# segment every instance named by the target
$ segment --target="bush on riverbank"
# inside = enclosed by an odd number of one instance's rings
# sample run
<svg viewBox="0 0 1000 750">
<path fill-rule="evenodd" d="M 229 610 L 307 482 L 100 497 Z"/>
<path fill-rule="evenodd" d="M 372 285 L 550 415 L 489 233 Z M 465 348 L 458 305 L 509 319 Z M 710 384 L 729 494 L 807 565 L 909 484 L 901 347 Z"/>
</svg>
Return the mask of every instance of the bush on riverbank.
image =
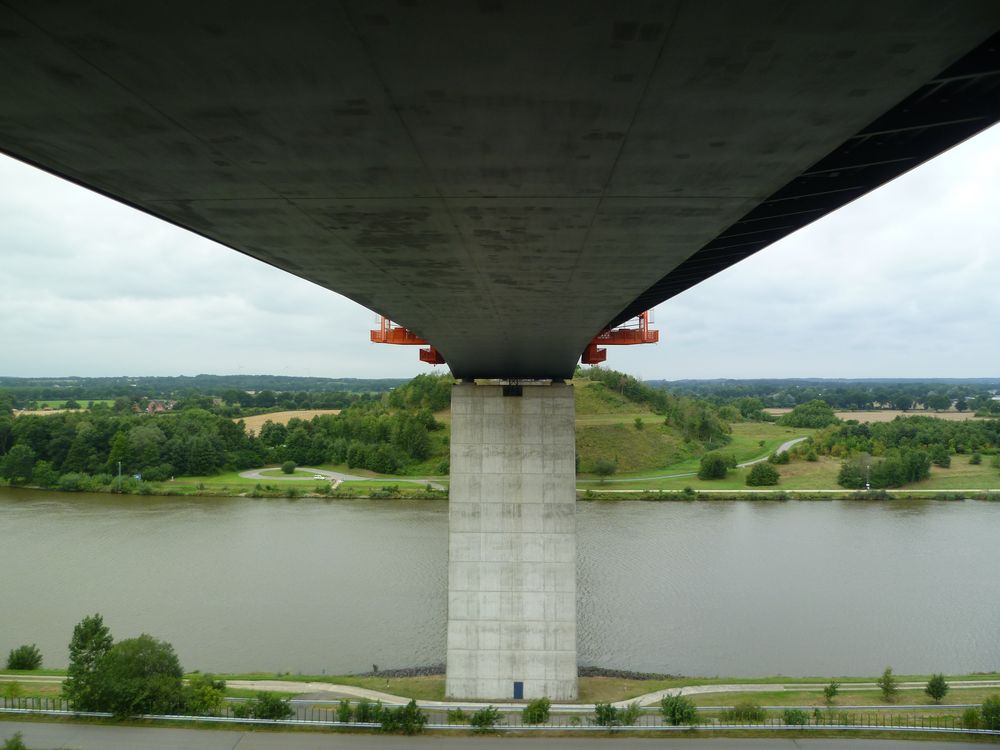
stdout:
<svg viewBox="0 0 1000 750">
<path fill-rule="evenodd" d="M 753 723 L 761 723 L 766 719 L 767 715 L 766 711 L 757 703 L 749 699 L 737 702 L 731 709 L 724 710 L 720 714 L 720 720 L 726 723 L 740 722 Z"/>
<path fill-rule="evenodd" d="M 42 655 L 36 644 L 22 645 L 10 651 L 7 658 L 7 669 L 18 670 L 34 670 L 39 669 L 42 665 Z"/>
</svg>

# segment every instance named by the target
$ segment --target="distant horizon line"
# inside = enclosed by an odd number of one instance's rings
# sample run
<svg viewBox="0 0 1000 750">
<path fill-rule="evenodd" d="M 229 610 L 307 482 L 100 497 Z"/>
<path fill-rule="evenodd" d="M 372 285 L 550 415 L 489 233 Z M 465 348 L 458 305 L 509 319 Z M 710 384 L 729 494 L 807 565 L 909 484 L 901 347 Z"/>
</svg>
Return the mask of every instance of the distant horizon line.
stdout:
<svg viewBox="0 0 1000 750">
<path fill-rule="evenodd" d="M 310 380 L 351 381 L 369 381 L 410 380 L 420 374 L 445 374 L 429 371 L 415 375 L 391 376 L 338 376 L 316 375 L 292 375 L 261 372 L 257 373 L 237 373 L 159 374 L 63 375 L 14 375 L 0 374 L 0 380 L 49 380 L 130 379 L 164 378 L 276 378 Z M 644 382 L 653 381 L 676 383 L 699 382 L 759 382 L 764 381 L 852 382 L 926 382 L 949 381 L 991 381 L 1000 382 L 1000 374 L 996 375 L 954 376 L 757 376 L 738 377 L 728 376 L 674 378 L 632 376 Z M 612 367 L 603 369 L 617 370 Z M 632 374 L 622 370 L 626 374 Z"/>
</svg>

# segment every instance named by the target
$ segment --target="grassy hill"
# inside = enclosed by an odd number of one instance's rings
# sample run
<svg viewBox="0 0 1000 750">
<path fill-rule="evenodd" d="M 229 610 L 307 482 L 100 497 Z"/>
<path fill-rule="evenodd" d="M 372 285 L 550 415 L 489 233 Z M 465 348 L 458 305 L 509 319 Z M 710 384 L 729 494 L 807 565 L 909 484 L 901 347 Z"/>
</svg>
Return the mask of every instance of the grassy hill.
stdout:
<svg viewBox="0 0 1000 750">
<path fill-rule="evenodd" d="M 618 472 L 648 471 L 675 464 L 701 452 L 701 445 L 686 442 L 676 429 L 664 425 L 664 417 L 653 413 L 650 408 L 608 388 L 605 384 L 580 378 L 573 381 L 576 401 L 576 438 L 580 472 L 585 474 L 592 472 L 596 461 L 604 459 L 614 462 Z"/>
</svg>

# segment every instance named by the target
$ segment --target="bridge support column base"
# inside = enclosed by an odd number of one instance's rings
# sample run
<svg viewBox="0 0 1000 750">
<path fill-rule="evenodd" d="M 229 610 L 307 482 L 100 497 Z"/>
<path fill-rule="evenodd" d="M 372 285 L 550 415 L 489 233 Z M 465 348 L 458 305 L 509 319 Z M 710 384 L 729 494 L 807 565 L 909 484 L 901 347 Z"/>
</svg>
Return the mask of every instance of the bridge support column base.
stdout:
<svg viewBox="0 0 1000 750">
<path fill-rule="evenodd" d="M 564 384 L 512 386 L 461 384 L 453 386 L 449 518 L 449 580 L 446 694 L 456 698 L 500 699 L 548 697 L 557 701 L 577 698 L 575 467 L 575 408 L 572 386 Z"/>
</svg>

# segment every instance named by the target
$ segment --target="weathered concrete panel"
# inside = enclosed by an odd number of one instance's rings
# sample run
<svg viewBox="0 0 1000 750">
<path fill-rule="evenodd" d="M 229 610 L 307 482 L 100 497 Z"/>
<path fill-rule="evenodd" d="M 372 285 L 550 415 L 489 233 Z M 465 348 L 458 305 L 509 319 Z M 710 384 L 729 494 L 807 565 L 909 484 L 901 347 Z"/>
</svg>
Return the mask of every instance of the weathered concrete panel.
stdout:
<svg viewBox="0 0 1000 750">
<path fill-rule="evenodd" d="M 461 384 L 453 387 L 449 556 L 449 601 L 446 694 L 457 698 L 512 699 L 515 682 L 523 682 L 525 698 L 571 699 L 577 696 L 576 632 L 575 449 L 573 389 L 568 385 L 524 386 L 522 396 L 504 396 L 502 387 Z"/>
</svg>

